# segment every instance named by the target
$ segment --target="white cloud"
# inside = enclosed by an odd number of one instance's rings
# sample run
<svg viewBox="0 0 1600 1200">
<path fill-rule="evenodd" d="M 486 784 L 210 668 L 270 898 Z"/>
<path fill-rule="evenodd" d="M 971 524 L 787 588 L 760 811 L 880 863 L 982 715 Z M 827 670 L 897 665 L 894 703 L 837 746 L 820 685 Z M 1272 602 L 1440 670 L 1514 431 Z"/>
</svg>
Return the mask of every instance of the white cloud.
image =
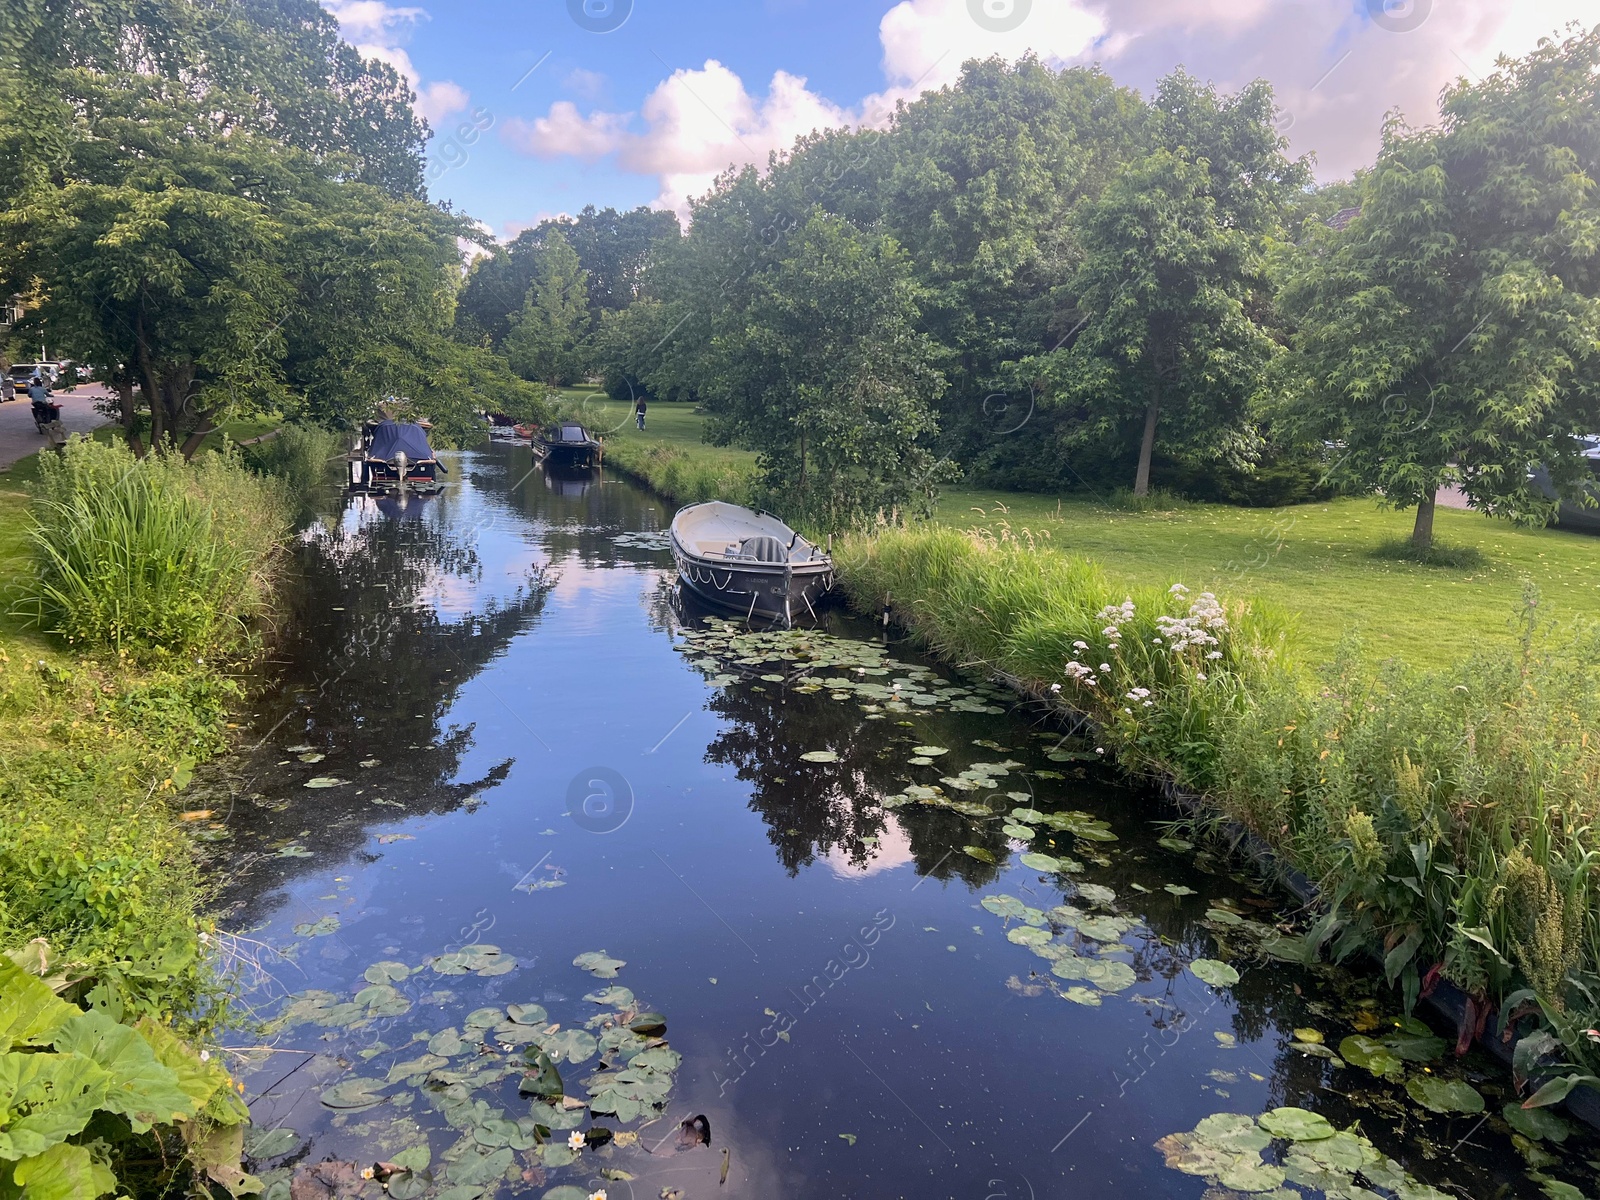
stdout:
<svg viewBox="0 0 1600 1200">
<path fill-rule="evenodd" d="M 1323 0 L 1030 0 L 980 0 L 989 22 L 976 20 L 967 0 L 901 0 L 882 17 L 879 29 L 885 87 L 846 109 L 809 90 L 803 78 L 779 70 L 762 99 L 752 95 L 738 75 L 714 59 L 698 70 L 679 69 L 652 91 L 636 114 L 596 111 L 584 116 L 571 101 L 558 101 L 543 118 L 506 123 L 504 133 L 513 146 L 540 157 L 569 155 L 592 159 L 614 154 L 623 169 L 658 178 L 657 206 L 687 214 L 688 198 L 706 192 L 717 174 L 731 164 L 764 166 L 772 150 L 788 150 L 797 136 L 827 127 L 886 124 L 896 103 L 955 81 L 965 60 L 998 55 L 1013 61 L 1030 51 L 1054 66 L 1100 63 L 1118 82 L 1146 90 L 1178 66 L 1229 89 L 1263 77 L 1274 85 L 1293 154 L 1315 152 L 1321 178 L 1339 177 L 1373 160 L 1385 112 L 1398 108 L 1416 125 L 1436 120 L 1438 94 L 1455 77 L 1491 70 L 1496 54 L 1523 54 L 1570 20 L 1593 19 L 1593 0 Z M 1018 6 L 1028 10 L 1014 29 L 1003 28 Z"/>
<path fill-rule="evenodd" d="M 389 5 L 381 0 L 322 0 L 324 7 L 338 20 L 342 36 L 353 44 L 362 57 L 378 59 L 391 65 L 416 93 L 415 111 L 435 128 L 446 118 L 467 108 L 470 102 L 469 92 L 453 81 L 443 80 L 424 83 L 403 46 L 418 23 L 430 18 L 424 8 Z"/>
<path fill-rule="evenodd" d="M 528 122 L 516 117 L 506 121 L 502 127 L 502 136 L 514 147 L 536 157 L 547 159 L 568 156 L 589 160 L 600 158 L 619 149 L 626 134 L 626 116 L 601 112 L 584 117 L 571 101 L 556 101 L 547 115 Z"/>
</svg>

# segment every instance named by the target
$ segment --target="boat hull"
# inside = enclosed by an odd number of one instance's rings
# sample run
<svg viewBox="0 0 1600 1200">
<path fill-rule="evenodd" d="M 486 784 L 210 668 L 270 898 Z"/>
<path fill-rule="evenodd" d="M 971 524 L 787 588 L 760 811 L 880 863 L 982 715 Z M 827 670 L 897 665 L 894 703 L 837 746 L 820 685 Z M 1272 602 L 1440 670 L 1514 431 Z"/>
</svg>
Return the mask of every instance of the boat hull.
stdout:
<svg viewBox="0 0 1600 1200">
<path fill-rule="evenodd" d="M 600 465 L 602 449 L 598 444 L 588 443 L 571 444 L 537 439 L 533 444 L 535 454 L 539 459 L 560 467 L 586 468 Z"/>
<path fill-rule="evenodd" d="M 672 549 L 681 584 L 707 604 L 747 617 L 757 616 L 786 622 L 814 614 L 834 584 L 832 563 L 824 561 L 797 564 L 759 563 L 732 565 L 692 554 L 674 539 Z"/>
</svg>

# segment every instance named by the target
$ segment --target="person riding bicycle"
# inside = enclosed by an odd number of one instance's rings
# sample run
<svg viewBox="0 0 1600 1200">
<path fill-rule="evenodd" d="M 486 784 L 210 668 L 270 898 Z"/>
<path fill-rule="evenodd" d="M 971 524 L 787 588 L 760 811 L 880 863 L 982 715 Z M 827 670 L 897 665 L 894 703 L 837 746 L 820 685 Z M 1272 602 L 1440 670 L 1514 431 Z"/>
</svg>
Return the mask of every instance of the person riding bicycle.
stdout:
<svg viewBox="0 0 1600 1200">
<path fill-rule="evenodd" d="M 641 396 L 636 400 L 635 411 L 637 429 L 643 431 L 646 426 L 646 416 L 647 404 L 645 398 Z"/>
</svg>

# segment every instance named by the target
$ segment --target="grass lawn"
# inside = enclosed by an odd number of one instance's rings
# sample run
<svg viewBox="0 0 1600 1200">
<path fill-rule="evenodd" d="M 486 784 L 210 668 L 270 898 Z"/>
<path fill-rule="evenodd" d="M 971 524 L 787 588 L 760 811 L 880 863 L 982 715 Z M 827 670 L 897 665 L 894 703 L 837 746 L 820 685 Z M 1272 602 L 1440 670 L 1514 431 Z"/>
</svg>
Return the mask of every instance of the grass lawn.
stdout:
<svg viewBox="0 0 1600 1200">
<path fill-rule="evenodd" d="M 1505 639 L 1526 578 L 1539 585 L 1548 614 L 1558 619 L 1600 618 L 1600 537 L 1553 530 L 1525 530 L 1466 511 L 1439 509 L 1435 536 L 1443 547 L 1478 550 L 1483 561 L 1468 567 L 1427 566 L 1380 556 L 1377 549 L 1410 536 L 1412 513 L 1386 511 L 1368 497 L 1278 509 L 1250 509 L 1216 505 L 1181 505 L 1167 511 L 1136 512 L 1113 508 L 1079 496 L 1057 497 L 954 488 L 944 493 L 935 520 L 958 528 L 985 527 L 1024 538 L 1024 530 L 1063 552 L 1085 556 L 1133 584 L 1183 582 L 1194 590 L 1209 589 L 1224 597 L 1260 596 L 1296 616 L 1298 647 L 1314 663 L 1328 660 L 1346 633 L 1358 634 L 1371 657 L 1397 656 L 1418 666 L 1444 666 L 1463 658 L 1487 639 Z M 753 467 L 755 455 L 747 451 L 708 446 L 699 441 L 703 420 L 686 404 L 652 403 L 643 435 L 634 428 L 629 408 L 596 392 L 566 388 L 563 405 L 615 444 L 670 447 L 708 464 Z"/>
<path fill-rule="evenodd" d="M 1184 505 L 1165 512 L 1122 512 L 1085 499 L 954 489 L 943 496 L 936 519 L 959 528 L 1008 526 L 1020 538 L 1024 528 L 1063 552 L 1084 555 L 1137 585 L 1183 582 L 1194 590 L 1210 589 L 1227 598 L 1257 594 L 1297 616 L 1297 641 L 1308 659 L 1326 661 L 1347 631 L 1359 634 L 1370 656 L 1399 657 L 1418 666 L 1444 666 L 1465 656 L 1486 639 L 1505 639 L 1526 578 L 1537 583 L 1550 616 L 1600 618 L 1600 538 L 1555 530 L 1525 530 L 1466 511 L 1438 509 L 1435 540 L 1450 548 L 1477 548 L 1483 562 L 1468 568 L 1428 566 L 1376 556 L 1377 547 L 1409 537 L 1413 514 L 1382 510 L 1372 498 L 1356 498 L 1278 509 L 1247 509 L 1216 505 Z"/>
<path fill-rule="evenodd" d="M 756 456 L 753 452 L 736 448 L 711 446 L 700 441 L 704 418 L 694 412 L 691 403 L 652 402 L 647 409 L 647 430 L 641 434 L 636 428 L 630 403 L 615 401 L 598 389 L 554 389 L 563 412 L 583 422 L 591 431 L 605 438 L 607 444 L 618 443 L 669 447 L 690 454 L 695 460 L 718 466 L 754 468 Z"/>
</svg>

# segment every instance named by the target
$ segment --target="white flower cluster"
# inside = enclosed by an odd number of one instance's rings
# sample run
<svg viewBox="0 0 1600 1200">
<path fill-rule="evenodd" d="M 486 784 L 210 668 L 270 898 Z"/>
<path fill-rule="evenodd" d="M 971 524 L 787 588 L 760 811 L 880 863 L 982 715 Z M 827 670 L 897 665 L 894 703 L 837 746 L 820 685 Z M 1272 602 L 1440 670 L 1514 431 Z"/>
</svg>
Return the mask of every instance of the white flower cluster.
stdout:
<svg viewBox="0 0 1600 1200">
<path fill-rule="evenodd" d="M 1142 703 L 1142 707 L 1149 707 L 1153 706 L 1154 701 L 1150 698 L 1152 694 L 1149 689 L 1141 687 L 1136 687 L 1126 694 L 1126 698 L 1130 700 Z"/>
<path fill-rule="evenodd" d="M 1092 687 L 1097 685 L 1099 681 L 1092 668 L 1074 660 L 1067 663 L 1064 671 L 1067 676 L 1075 681 Z"/>
<path fill-rule="evenodd" d="M 1113 650 L 1118 648 L 1120 636 L 1120 625 L 1132 621 L 1135 616 L 1135 606 L 1131 598 L 1126 598 L 1121 605 L 1106 605 L 1097 615 L 1097 619 L 1107 622 L 1101 633 L 1110 640 L 1110 645 Z"/>
<path fill-rule="evenodd" d="M 1212 630 L 1227 630 L 1226 612 L 1211 592 L 1200 593 L 1191 605 L 1188 615 L 1184 617 L 1158 616 L 1156 622 L 1168 645 L 1173 651 L 1181 651 L 1191 646 L 1216 646 L 1220 643 Z M 1222 657 L 1220 651 L 1213 651 L 1206 656 L 1213 659 Z M 1182 586 L 1174 584 L 1174 590 Z"/>
</svg>

